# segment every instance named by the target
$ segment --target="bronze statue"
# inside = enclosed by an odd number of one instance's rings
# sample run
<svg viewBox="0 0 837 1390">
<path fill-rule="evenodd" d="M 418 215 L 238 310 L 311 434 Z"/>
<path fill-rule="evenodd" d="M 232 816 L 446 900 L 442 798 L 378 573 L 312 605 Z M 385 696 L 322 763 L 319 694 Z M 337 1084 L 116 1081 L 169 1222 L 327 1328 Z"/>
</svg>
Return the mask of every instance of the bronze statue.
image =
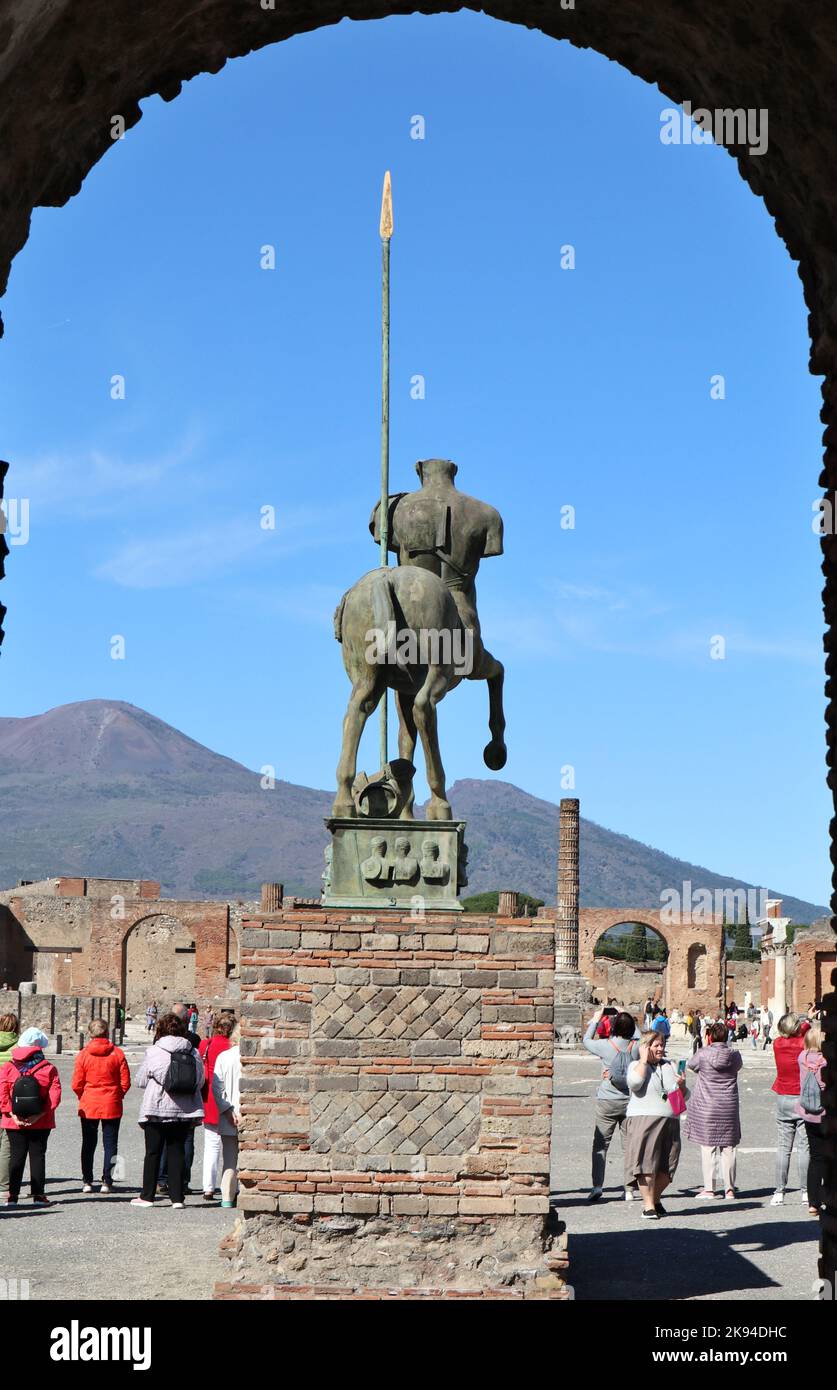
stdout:
<svg viewBox="0 0 837 1390">
<path fill-rule="evenodd" d="M 483 753 L 485 764 L 495 772 L 505 765 L 502 665 L 483 647 L 477 610 L 475 580 L 481 558 L 503 554 L 503 529 L 501 515 L 491 506 L 458 491 L 453 481 L 458 468 L 451 460 L 429 459 L 415 465 L 422 485 L 417 491 L 389 498 L 389 548 L 399 555 L 398 569 L 380 567 L 364 575 L 343 597 L 335 613 L 335 637 L 342 643 L 344 664 L 353 687 L 344 723 L 333 815 L 340 817 L 356 816 L 352 792 L 359 743 L 366 722 L 388 687 L 394 691 L 399 723 L 398 749 L 400 758 L 411 762 L 418 736 L 422 741 L 430 795 L 428 819 L 451 820 L 437 733 L 436 706 L 463 678 L 488 681 L 490 740 Z M 412 788 L 400 811 L 401 818 L 413 819 Z M 380 503 L 373 512 L 369 530 L 378 539 Z"/>
</svg>

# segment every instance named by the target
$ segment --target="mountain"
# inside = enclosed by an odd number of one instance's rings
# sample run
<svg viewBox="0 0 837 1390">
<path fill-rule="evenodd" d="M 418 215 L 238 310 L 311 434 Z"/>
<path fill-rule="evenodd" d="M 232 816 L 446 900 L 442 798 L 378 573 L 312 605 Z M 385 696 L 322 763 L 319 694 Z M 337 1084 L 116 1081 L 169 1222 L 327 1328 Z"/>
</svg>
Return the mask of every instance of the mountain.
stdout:
<svg viewBox="0 0 837 1390">
<path fill-rule="evenodd" d="M 287 892 L 310 896 L 318 894 L 332 793 L 281 781 L 265 790 L 258 774 L 192 740 L 153 715 L 124 702 L 93 700 L 66 705 L 26 718 L 0 718 L 0 888 L 57 874 L 97 877 L 141 877 L 160 880 L 164 896 L 193 897 L 253 896 L 262 881 L 283 881 Z M 554 903 L 558 807 L 499 780 L 467 779 L 454 783 L 448 793 L 456 816 L 468 821 L 470 893 L 505 887 L 521 889 Z M 582 818 L 580 832 L 581 906 L 659 907 L 661 891 L 690 879 L 695 889 L 752 886 L 682 861 Z M 775 892 L 794 921 L 807 922 L 827 913 L 826 908 Z"/>
</svg>

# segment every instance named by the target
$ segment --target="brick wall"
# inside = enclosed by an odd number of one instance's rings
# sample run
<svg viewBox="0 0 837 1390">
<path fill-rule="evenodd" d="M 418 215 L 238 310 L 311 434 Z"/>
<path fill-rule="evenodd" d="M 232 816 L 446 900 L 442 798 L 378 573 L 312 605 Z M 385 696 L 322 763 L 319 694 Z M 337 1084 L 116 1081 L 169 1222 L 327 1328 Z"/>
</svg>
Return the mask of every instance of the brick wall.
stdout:
<svg viewBox="0 0 837 1390">
<path fill-rule="evenodd" d="M 564 1239 L 549 1229 L 549 1167 L 553 1040 L 553 927 L 541 921 L 441 914 L 415 919 L 397 914 L 295 909 L 244 921 L 242 948 L 242 1102 L 240 1223 L 227 1249 L 232 1265 L 231 1280 L 217 1289 L 218 1297 L 566 1297 Z"/>
</svg>

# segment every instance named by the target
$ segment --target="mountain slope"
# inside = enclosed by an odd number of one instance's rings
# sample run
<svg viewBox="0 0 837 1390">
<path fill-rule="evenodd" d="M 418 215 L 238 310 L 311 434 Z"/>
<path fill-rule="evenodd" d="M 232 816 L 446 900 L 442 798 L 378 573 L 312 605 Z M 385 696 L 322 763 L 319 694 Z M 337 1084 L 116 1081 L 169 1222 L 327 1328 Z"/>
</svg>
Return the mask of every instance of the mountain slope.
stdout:
<svg viewBox="0 0 837 1390">
<path fill-rule="evenodd" d="M 149 713 L 124 702 L 92 700 L 64 706 L 25 719 L 0 718 L 0 888 L 55 874 L 159 879 L 165 896 L 250 896 L 262 881 L 283 880 L 287 891 L 314 896 L 319 890 L 331 793 L 279 781 L 271 791 L 261 788 L 259 775 L 195 742 Z M 470 893 L 501 887 L 520 888 L 554 903 L 558 808 L 506 782 L 470 779 L 454 783 L 449 792 L 455 815 L 468 821 Z M 661 891 L 691 880 L 695 888 L 751 886 L 684 862 L 582 818 L 581 827 L 581 905 L 658 907 Z M 827 909 L 785 895 L 786 912 L 797 921 L 811 921 Z"/>
</svg>

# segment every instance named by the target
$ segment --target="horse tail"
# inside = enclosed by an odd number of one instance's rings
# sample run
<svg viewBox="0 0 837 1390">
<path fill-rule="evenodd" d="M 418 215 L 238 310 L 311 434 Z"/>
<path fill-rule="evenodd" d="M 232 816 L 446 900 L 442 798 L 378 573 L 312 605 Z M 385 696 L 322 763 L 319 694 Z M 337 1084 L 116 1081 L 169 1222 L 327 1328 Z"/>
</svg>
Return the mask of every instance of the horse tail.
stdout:
<svg viewBox="0 0 837 1390">
<path fill-rule="evenodd" d="M 348 595 L 348 591 L 342 597 L 335 611 L 333 621 L 334 636 L 338 642 L 342 643 L 343 613 Z"/>
</svg>

